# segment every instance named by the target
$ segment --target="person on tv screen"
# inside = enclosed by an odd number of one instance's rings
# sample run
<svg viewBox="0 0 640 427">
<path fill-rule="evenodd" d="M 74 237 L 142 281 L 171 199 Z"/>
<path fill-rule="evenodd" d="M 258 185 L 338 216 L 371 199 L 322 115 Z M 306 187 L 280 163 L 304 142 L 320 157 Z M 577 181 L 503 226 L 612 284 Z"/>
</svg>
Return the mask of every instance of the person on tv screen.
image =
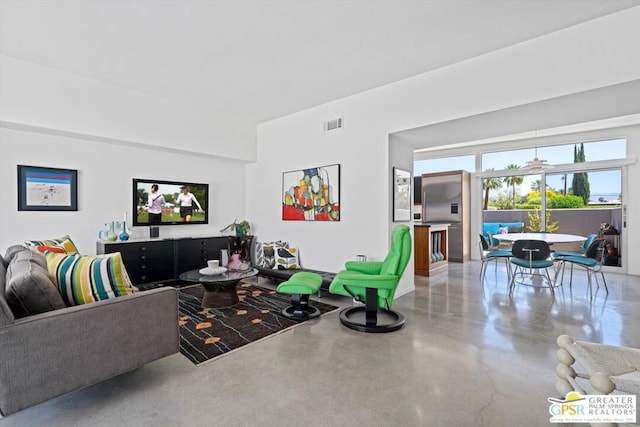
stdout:
<svg viewBox="0 0 640 427">
<path fill-rule="evenodd" d="M 166 203 L 163 195 L 158 193 L 159 188 L 158 184 L 153 184 L 151 187 L 151 192 L 148 197 L 148 208 L 149 224 L 153 225 L 161 223 L 162 211 L 162 206 Z"/>
<path fill-rule="evenodd" d="M 182 219 L 182 222 L 190 222 L 193 214 L 193 204 L 195 204 L 200 212 L 204 212 L 201 206 L 196 198 L 193 194 L 189 192 L 189 188 L 186 184 L 180 187 L 182 191 L 179 195 L 176 201 L 180 208 L 180 215 Z"/>
</svg>

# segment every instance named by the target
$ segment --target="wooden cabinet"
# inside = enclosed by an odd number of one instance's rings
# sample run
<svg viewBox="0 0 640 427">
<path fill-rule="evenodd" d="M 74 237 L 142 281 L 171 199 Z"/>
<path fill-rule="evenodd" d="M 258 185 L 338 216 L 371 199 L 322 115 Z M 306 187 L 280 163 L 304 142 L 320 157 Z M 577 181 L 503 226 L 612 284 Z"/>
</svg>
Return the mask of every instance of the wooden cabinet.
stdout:
<svg viewBox="0 0 640 427">
<path fill-rule="evenodd" d="M 180 273 L 193 269 L 207 267 L 207 260 L 214 259 L 220 259 L 220 249 L 228 249 L 229 241 L 227 236 L 217 237 L 164 239 L 160 240 L 133 240 L 122 242 L 97 241 L 97 254 L 104 254 L 121 252 L 124 265 L 131 280 L 135 285 L 176 280 Z"/>
<path fill-rule="evenodd" d="M 428 238 L 429 239 L 428 227 L 422 226 L 414 226 L 414 261 L 415 265 L 414 267 L 416 275 L 428 276 L 429 274 Z"/>
<path fill-rule="evenodd" d="M 415 271 L 415 275 L 429 276 L 448 269 L 448 225 L 416 225 L 414 228 L 414 249 Z"/>
</svg>

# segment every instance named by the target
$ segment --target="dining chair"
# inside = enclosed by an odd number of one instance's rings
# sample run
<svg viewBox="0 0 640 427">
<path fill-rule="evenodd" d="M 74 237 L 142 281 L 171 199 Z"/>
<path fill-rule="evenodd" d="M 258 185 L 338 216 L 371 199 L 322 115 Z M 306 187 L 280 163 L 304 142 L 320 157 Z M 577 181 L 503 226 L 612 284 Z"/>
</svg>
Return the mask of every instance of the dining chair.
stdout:
<svg viewBox="0 0 640 427">
<path fill-rule="evenodd" d="M 480 239 L 479 242 L 480 258 L 482 263 L 481 267 L 480 276 L 481 283 L 484 283 L 484 278 L 485 280 L 487 266 L 489 262 L 494 261 L 495 263 L 495 269 L 497 272 L 497 265 L 499 260 L 504 259 L 508 277 L 511 278 L 511 270 L 509 261 L 512 255 L 511 249 L 503 249 L 491 250 L 489 243 L 485 237 L 481 234 L 479 234 Z"/>
<path fill-rule="evenodd" d="M 578 255 L 554 256 L 554 260 L 560 262 L 557 274 L 561 274 L 561 285 L 563 281 L 565 268 L 567 262 L 571 264 L 570 277 L 570 288 L 572 283 L 573 267 L 575 265 L 585 268 L 587 273 L 588 285 L 591 299 L 593 297 L 592 286 L 592 277 L 594 274 L 597 286 L 599 288 L 597 273 L 600 273 L 607 295 L 608 289 L 602 267 L 604 259 L 604 253 L 606 240 L 601 238 L 595 238 L 587 249 L 584 254 Z"/>
<path fill-rule="evenodd" d="M 565 256 L 583 256 L 586 252 L 589 247 L 597 237 L 597 234 L 589 234 L 580 247 L 579 252 L 571 251 L 557 251 L 554 253 L 554 257 Z"/>
<path fill-rule="evenodd" d="M 552 281 L 549 273 L 548 268 L 554 266 L 554 262 L 551 256 L 551 251 L 548 243 L 540 240 L 516 240 L 511 248 L 513 255 L 510 261 L 515 267 L 511 275 L 511 279 L 509 289 L 509 295 L 511 296 L 515 287 L 516 279 L 519 271 L 519 283 L 524 283 L 525 279 L 529 278 L 533 279 L 537 277 L 541 278 L 541 283 L 546 280 L 549 288 L 553 295 L 554 291 L 555 281 Z M 546 270 L 544 276 L 538 271 L 542 269 Z M 529 273 L 524 273 L 526 269 Z"/>
<path fill-rule="evenodd" d="M 481 236 L 484 238 L 488 245 L 488 250 L 494 251 L 493 250 L 499 249 L 500 243 L 500 241 L 493 236 L 497 233 L 495 233 L 488 231 L 487 233 L 487 237 Z"/>
</svg>

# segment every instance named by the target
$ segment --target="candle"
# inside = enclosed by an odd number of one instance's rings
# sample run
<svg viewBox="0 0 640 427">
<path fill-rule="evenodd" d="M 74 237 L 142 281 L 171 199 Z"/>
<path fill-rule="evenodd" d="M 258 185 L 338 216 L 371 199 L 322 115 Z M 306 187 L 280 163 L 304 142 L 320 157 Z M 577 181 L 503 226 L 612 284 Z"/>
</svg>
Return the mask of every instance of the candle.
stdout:
<svg viewBox="0 0 640 427">
<path fill-rule="evenodd" d="M 124 220 L 126 223 L 127 217 L 127 213 L 125 210 L 124 215 Z"/>
</svg>

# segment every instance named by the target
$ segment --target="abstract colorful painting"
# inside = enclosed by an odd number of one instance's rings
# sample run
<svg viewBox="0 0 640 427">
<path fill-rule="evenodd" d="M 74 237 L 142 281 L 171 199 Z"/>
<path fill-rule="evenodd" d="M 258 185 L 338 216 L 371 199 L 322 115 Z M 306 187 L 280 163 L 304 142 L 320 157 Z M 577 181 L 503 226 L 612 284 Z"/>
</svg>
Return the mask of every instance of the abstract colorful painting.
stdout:
<svg viewBox="0 0 640 427">
<path fill-rule="evenodd" d="M 340 221 L 340 164 L 283 172 L 282 201 L 282 220 L 313 221 Z"/>
</svg>

